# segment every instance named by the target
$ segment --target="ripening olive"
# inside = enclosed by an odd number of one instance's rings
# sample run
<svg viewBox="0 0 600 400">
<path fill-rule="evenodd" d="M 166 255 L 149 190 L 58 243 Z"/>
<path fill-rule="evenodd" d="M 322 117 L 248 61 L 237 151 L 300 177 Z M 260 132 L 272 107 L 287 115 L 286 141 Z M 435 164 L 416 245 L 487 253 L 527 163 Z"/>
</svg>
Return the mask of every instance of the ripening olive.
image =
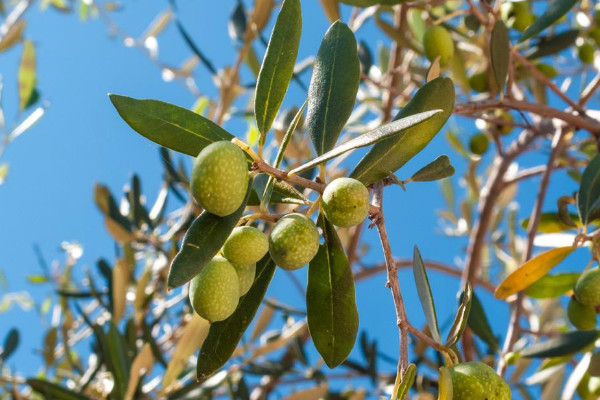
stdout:
<svg viewBox="0 0 600 400">
<path fill-rule="evenodd" d="M 236 271 L 239 279 L 239 295 L 240 297 L 244 295 L 248 292 L 252 285 L 254 281 L 256 272 L 256 263 L 250 264 L 232 264 Z"/>
<path fill-rule="evenodd" d="M 572 298 L 569 301 L 567 309 L 567 313 L 569 321 L 579 330 L 593 330 L 596 325 L 596 313 L 594 308 L 590 306 L 581 304 L 576 299 Z"/>
<path fill-rule="evenodd" d="M 498 374 L 489 366 L 481 362 L 474 361 L 456 364 L 450 368 L 452 377 L 453 393 L 452 400 L 511 400 L 510 388 Z"/>
<path fill-rule="evenodd" d="M 574 286 L 574 291 L 575 297 L 579 303 L 590 306 L 595 308 L 600 306 L 600 268 L 592 268 L 581 275 Z"/>
<path fill-rule="evenodd" d="M 449 64 L 454 54 L 454 43 L 450 34 L 445 28 L 439 25 L 435 25 L 428 28 L 425 32 L 423 38 L 423 44 L 426 57 L 432 62 L 438 57 L 440 57 L 440 66 L 444 67 Z"/>
<path fill-rule="evenodd" d="M 319 233 L 314 223 L 304 215 L 296 213 L 292 213 L 281 218 L 274 226 L 269 237 L 269 253 L 276 264 L 281 267 L 288 270 L 295 270 L 305 265 L 311 261 L 317 253 L 319 246 Z"/>
<path fill-rule="evenodd" d="M 252 264 L 258 262 L 267 253 L 269 244 L 267 236 L 260 230 L 254 227 L 248 226 L 241 226 L 234 229 L 224 244 L 222 250 L 222 255 L 234 264 Z"/>
<path fill-rule="evenodd" d="M 586 41 L 577 47 L 577 50 L 579 58 L 583 63 L 588 64 L 593 63 L 594 59 L 594 46 L 589 42 Z"/>
<path fill-rule="evenodd" d="M 489 91 L 489 85 L 488 76 L 486 72 L 482 72 L 472 75 L 469 79 L 469 86 L 475 91 L 479 93 L 484 93 Z"/>
<path fill-rule="evenodd" d="M 326 218 L 333 224 L 340 227 L 348 227 L 356 225 L 363 221 L 367 216 L 370 204 L 369 190 L 359 181 L 351 178 L 343 177 L 334 180 L 326 186 L 322 199 L 323 208 Z"/>
<path fill-rule="evenodd" d="M 489 140 L 487 135 L 483 133 L 477 133 L 470 138 L 469 144 L 469 148 L 472 153 L 476 155 L 482 155 L 488 150 L 489 144 Z"/>
</svg>

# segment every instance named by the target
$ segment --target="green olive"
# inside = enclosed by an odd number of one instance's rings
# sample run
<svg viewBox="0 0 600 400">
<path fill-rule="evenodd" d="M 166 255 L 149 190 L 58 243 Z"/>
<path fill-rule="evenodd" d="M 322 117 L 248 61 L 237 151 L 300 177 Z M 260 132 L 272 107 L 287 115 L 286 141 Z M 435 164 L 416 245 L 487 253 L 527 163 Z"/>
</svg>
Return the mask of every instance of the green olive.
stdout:
<svg viewBox="0 0 600 400">
<path fill-rule="evenodd" d="M 456 364 L 450 368 L 452 377 L 453 395 L 452 400 L 510 400 L 511 396 L 510 389 L 506 382 L 488 365 L 477 361 Z"/>
<path fill-rule="evenodd" d="M 440 66 L 444 67 L 449 64 L 454 54 L 454 43 L 450 34 L 445 28 L 439 25 L 435 25 L 428 28 L 425 32 L 423 38 L 423 44 L 426 57 L 432 62 L 438 57 L 440 57 Z"/>
<path fill-rule="evenodd" d="M 328 184 L 323 194 L 322 201 L 323 209 L 326 217 L 330 222 L 339 227 L 348 227 L 356 225 L 360 223 L 367 217 L 370 204 L 370 198 L 368 189 L 359 181 L 351 178 L 337 178 Z"/>
<path fill-rule="evenodd" d="M 590 306 L 581 304 L 575 298 L 571 298 L 568 304 L 567 313 L 569 320 L 577 329 L 582 330 L 593 330 L 596 325 L 596 313 L 594 308 Z"/>
<path fill-rule="evenodd" d="M 293 213 L 282 217 L 274 226 L 269 237 L 269 252 L 274 262 L 279 266 L 287 270 L 295 270 L 307 264 L 313 259 L 317 252 L 319 247 L 319 234 L 314 222 L 302 214 Z"/>
</svg>

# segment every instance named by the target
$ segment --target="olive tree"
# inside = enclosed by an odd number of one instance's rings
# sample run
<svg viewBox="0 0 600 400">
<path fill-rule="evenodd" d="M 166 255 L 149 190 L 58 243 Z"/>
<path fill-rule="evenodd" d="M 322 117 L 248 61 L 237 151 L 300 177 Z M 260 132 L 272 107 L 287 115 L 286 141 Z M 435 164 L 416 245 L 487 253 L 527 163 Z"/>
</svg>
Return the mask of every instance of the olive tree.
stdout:
<svg viewBox="0 0 600 400">
<path fill-rule="evenodd" d="M 128 43 L 140 47 L 168 78 L 181 80 L 192 93 L 211 82 L 196 82 L 193 71 L 201 66 L 210 72 L 219 94 L 213 98 L 201 96 L 191 109 L 164 102 L 111 93 L 110 102 L 129 128 L 158 145 L 164 169 L 163 184 L 154 204 L 147 204 L 136 174 L 119 199 L 104 186 L 97 185 L 93 196 L 119 252 L 114 260 L 99 259 L 96 272 L 79 283 L 69 277 L 77 256 L 69 255 L 61 276 L 48 279 L 55 287 L 61 316 L 43 338 L 43 374 L 27 377 L 5 365 L 18 343 L 18 331 L 9 332 L 0 355 L 0 385 L 6 398 L 87 399 L 179 398 L 287 399 L 437 398 L 441 400 L 533 398 L 554 399 L 596 399 L 600 394 L 600 359 L 596 315 L 600 308 L 599 236 L 600 198 L 599 113 L 590 108 L 600 84 L 596 46 L 600 45 L 600 19 L 593 2 L 565 0 L 531 2 L 475 1 L 320 0 L 330 24 L 313 59 L 297 60 L 305 18 L 300 0 L 236 2 L 229 25 L 239 52 L 231 64 L 217 69 L 176 17 L 175 3 L 151 25 L 143 39 Z M 412 185 L 438 181 L 449 208 L 440 212 L 446 236 L 460 237 L 466 247 L 457 266 L 446 265 L 414 247 L 413 255 L 396 254 L 387 234 L 384 195 L 390 185 L 409 190 Z M 377 274 L 384 274 L 398 326 L 399 354 L 383 351 L 359 329 L 355 285 Z M 266 296 L 274 274 L 301 269 L 307 274 L 306 305 L 300 310 Z M 173 22 L 193 55 L 181 69 L 163 65 L 152 51 L 161 29 Z M 454 275 L 459 300 L 450 327 L 440 325 L 428 276 L 432 274 Z M 414 172 L 402 167 L 424 149 L 442 131 L 452 149 Z M 494 330 L 482 292 L 494 293 L 495 301 L 511 310 L 504 332 Z M 376 230 L 381 246 L 380 265 L 364 265 L 364 229 Z M 372 22 L 389 45 L 380 47 L 375 61 L 373 43 L 357 42 L 355 33 Z M 418 294 L 414 299 L 403 295 L 398 269 L 411 267 Z M 518 189 L 524 186 L 534 200 L 527 219 L 517 221 Z M 546 195 L 556 173 L 567 173 L 569 181 L 557 202 Z M 551 270 L 576 251 L 590 263 L 557 273 Z M 305 93 L 295 108 L 281 109 L 290 85 L 298 85 Z M 251 118 L 246 138 L 226 130 L 227 120 Z M 81 2 L 110 23 L 111 6 L 94 0 Z M 407 308 L 421 309 L 426 325 L 420 327 L 407 317 Z M 451 185 L 455 159 L 467 166 L 460 169 L 460 191 Z M 252 84 L 241 84 L 245 68 L 256 77 Z M 176 198 L 183 205 L 168 213 L 167 199 Z M 523 167 L 532 152 L 543 164 Z M 382 368 L 378 359 L 398 361 L 395 368 Z M 358 161 L 348 155 L 360 147 L 365 155 Z M 75 351 L 85 343 L 93 350 L 88 354 Z M 317 351 L 320 359 L 312 363 L 306 353 Z M 182 160 L 193 157 L 191 172 Z M 358 346 L 360 358 L 348 356 Z"/>
</svg>

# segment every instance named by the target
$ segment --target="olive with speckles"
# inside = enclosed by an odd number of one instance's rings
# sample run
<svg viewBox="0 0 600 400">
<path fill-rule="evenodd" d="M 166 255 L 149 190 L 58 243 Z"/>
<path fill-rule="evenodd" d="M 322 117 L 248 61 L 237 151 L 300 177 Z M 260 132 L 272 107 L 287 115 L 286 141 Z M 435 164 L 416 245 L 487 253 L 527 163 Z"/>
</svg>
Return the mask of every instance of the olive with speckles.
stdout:
<svg viewBox="0 0 600 400">
<path fill-rule="evenodd" d="M 234 264 L 252 264 L 257 262 L 264 257 L 268 250 L 269 245 L 267 236 L 260 230 L 254 227 L 248 226 L 242 226 L 234 229 L 224 244 L 222 250 L 222 255 Z"/>
<path fill-rule="evenodd" d="M 474 361 L 470 362 L 460 363 L 455 365 L 450 368 L 452 379 L 453 393 L 452 400 L 511 400 L 511 393 L 508 384 L 489 366 L 481 362 Z"/>
<path fill-rule="evenodd" d="M 207 211 L 218 216 L 228 216 L 237 210 L 243 202 L 247 191 L 248 175 L 248 166 L 245 154 L 237 145 L 228 141 L 218 141 L 209 145 L 202 150 L 195 160 L 191 174 L 191 188 L 193 196 L 202 207 Z"/>
<path fill-rule="evenodd" d="M 579 302 L 576 299 L 572 298 L 569 301 L 567 309 L 567 315 L 570 322 L 579 330 L 593 330 L 596 325 L 596 313 L 594 308 L 588 305 L 584 305 Z"/>
<path fill-rule="evenodd" d="M 319 234 L 314 222 L 304 215 L 296 213 L 292 213 L 281 218 L 274 226 L 269 237 L 269 252 L 274 262 L 283 269 L 290 270 L 295 270 L 307 264 L 313 259 L 317 252 L 319 247 Z"/>
<path fill-rule="evenodd" d="M 600 306 L 600 268 L 593 268 L 581 274 L 574 286 L 574 291 L 575 297 L 579 303 L 595 308 Z"/>
<path fill-rule="evenodd" d="M 343 227 L 348 227 L 356 225 L 363 221 L 367 216 L 369 210 L 370 202 L 369 191 L 360 181 L 350 178 L 345 177 L 335 179 L 326 186 L 322 198 L 323 210 L 327 219 L 336 226 Z"/>
<path fill-rule="evenodd" d="M 239 282 L 239 295 L 240 297 L 246 294 L 250 289 L 254 281 L 256 272 L 256 263 L 250 264 L 232 264 L 236 271 L 238 276 Z"/>
<path fill-rule="evenodd" d="M 224 320 L 231 316 L 237 307 L 240 295 L 240 285 L 238 275 L 233 265 L 223 257 L 217 256 L 204 266 L 198 275 L 191 280 L 189 290 L 189 295 L 190 301 L 195 312 L 203 318 L 211 322 Z"/>
</svg>

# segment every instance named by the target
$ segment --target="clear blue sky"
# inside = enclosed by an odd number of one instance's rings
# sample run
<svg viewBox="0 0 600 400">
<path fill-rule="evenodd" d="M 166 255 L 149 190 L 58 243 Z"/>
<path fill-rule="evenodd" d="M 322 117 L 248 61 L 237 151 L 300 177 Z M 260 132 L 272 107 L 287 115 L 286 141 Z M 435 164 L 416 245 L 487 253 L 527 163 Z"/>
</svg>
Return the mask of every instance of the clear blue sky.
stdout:
<svg viewBox="0 0 600 400">
<path fill-rule="evenodd" d="M 49 287 L 27 284 L 26 276 L 41 273 L 32 246 L 38 243 L 47 261 L 65 261 L 59 246 L 62 241 L 77 241 L 84 246 L 84 256 L 75 269 L 80 273 L 86 265 L 93 269 L 98 257 L 114 260 L 114 243 L 105 231 L 102 218 L 92 200 L 94 182 L 106 183 L 117 196 L 134 171 L 142 178 L 144 192 L 151 203 L 158 191 L 162 170 L 157 146 L 134 133 L 119 117 L 108 100 L 107 93 L 112 92 L 143 98 L 155 98 L 190 108 L 195 99 L 178 83 L 162 82 L 160 71 L 136 50 L 108 37 L 106 26 L 96 19 L 83 24 L 74 14 L 64 14 L 51 10 L 43 12 L 36 8 L 28 12 L 26 36 L 36 44 L 39 87 L 43 98 L 51 103 L 47 113 L 37 126 L 10 146 L 5 158 L 11 165 L 8 180 L 0 189 L 0 268 L 7 277 L 9 291 L 30 290 L 38 301 L 49 293 Z M 464 256 L 465 239 L 446 238 L 439 233 L 440 224 L 435 210 L 445 208 L 437 183 L 410 184 L 406 193 L 396 186 L 386 189 L 385 207 L 394 254 L 403 258 L 411 258 L 413 245 L 418 244 L 425 259 L 436 259 L 453 265 Z M 183 0 L 178 2 L 182 21 L 202 49 L 218 67 L 234 59 L 234 48 L 227 32 L 227 21 L 235 1 Z M 384 275 L 358 285 L 361 328 L 380 341 L 380 348 L 397 355 L 397 332 L 391 297 L 384 287 Z M 42 361 L 35 352 L 41 345 L 41 331 L 49 323 L 32 312 L 25 313 L 15 308 L 0 316 L 0 341 L 12 325 L 20 329 L 24 343 L 9 365 L 34 374 Z M 134 37 L 141 34 L 152 19 L 167 6 L 166 0 L 125 2 L 125 10 L 114 15 L 117 22 Z M 303 1 L 304 28 L 299 59 L 315 53 L 328 25 L 317 1 Z M 4 82 L 3 104 L 8 123 L 16 113 L 17 101 L 16 79 L 18 62 L 22 49 L 20 45 L 0 55 L 0 69 Z M 453 317 L 459 280 L 430 272 L 441 324 Z M 464 171 L 465 163 L 447 144 L 444 134 L 440 134 L 429 147 L 398 173 L 402 179 L 441 154 L 448 154 L 459 171 Z M 172 24 L 159 38 L 161 59 L 179 65 L 190 53 Z M 424 323 L 410 271 L 406 270 L 399 275 L 411 319 L 418 326 Z M 268 295 L 299 306 L 304 303 L 279 271 Z M 492 316 L 496 333 L 500 334 L 507 317 L 507 308 L 500 302 L 490 302 L 490 296 L 478 290 Z M 546 210 L 554 210 L 556 198 L 576 190 L 575 184 L 562 176 L 551 184 Z M 447 127 L 453 127 L 464 142 L 476 129 L 467 120 L 452 118 Z M 534 178 L 520 195 L 523 216 L 529 214 L 537 184 Z M 368 262 L 382 261 L 382 256 L 375 231 L 364 235 L 370 247 Z M 374 28 L 370 23 L 356 35 L 374 49 L 385 38 L 373 36 Z M 211 96 L 214 92 L 209 74 L 200 67 L 196 75 L 200 90 Z M 234 133 L 245 134 L 246 125 L 238 122 L 225 125 Z M 543 161 L 548 149 L 542 148 L 539 155 L 529 157 L 530 166 Z M 299 93 L 296 89 L 286 101 L 287 105 L 300 104 Z M 451 180 L 458 189 L 460 172 Z M 306 269 L 297 274 L 303 281 Z"/>
</svg>

